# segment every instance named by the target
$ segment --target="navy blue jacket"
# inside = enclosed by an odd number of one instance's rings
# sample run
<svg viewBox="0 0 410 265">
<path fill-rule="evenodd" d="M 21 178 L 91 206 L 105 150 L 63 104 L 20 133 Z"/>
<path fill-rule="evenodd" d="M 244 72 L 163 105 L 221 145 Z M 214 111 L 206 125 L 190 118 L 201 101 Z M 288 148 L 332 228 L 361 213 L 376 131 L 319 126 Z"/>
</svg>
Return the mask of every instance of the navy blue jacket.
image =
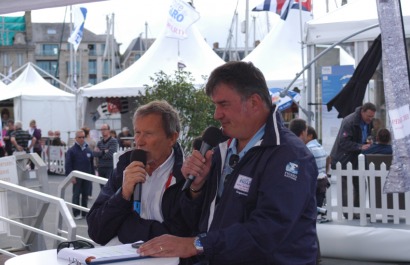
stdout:
<svg viewBox="0 0 410 265">
<path fill-rule="evenodd" d="M 271 115 L 266 124 L 264 138 L 246 153 L 233 170 L 232 175 L 226 183 L 219 203 L 215 206 L 215 200 L 223 166 L 223 162 L 228 148 L 227 142 L 221 143 L 214 153 L 211 172 L 200 196 L 193 200 L 187 195 L 181 198 L 181 203 L 188 223 L 196 223 L 199 228 L 198 233 L 207 233 L 201 240 L 204 250 L 204 258 L 211 264 L 312 264 L 316 264 L 317 245 L 316 240 L 316 219 L 317 213 L 315 197 L 316 183 L 318 172 L 314 157 L 301 140 L 281 124 L 279 112 Z"/>
<path fill-rule="evenodd" d="M 93 162 L 93 155 L 92 151 L 88 148 L 88 144 L 87 146 L 84 150 L 76 143 L 70 148 L 69 148 L 66 154 L 65 161 L 65 172 L 67 176 L 72 172 L 70 171 L 76 170 L 95 175 L 95 172 Z"/>
<path fill-rule="evenodd" d="M 131 149 L 120 156 L 119 161 L 113 174 L 101 191 L 98 197 L 87 216 L 88 232 L 91 239 L 100 244 L 104 245 L 116 236 L 123 243 L 131 243 L 140 240 L 147 241 L 150 239 L 163 234 L 172 234 L 180 236 L 189 236 L 193 234 L 187 229 L 187 225 L 182 222 L 182 219 L 179 202 L 182 194 L 181 190 L 185 180 L 181 172 L 183 160 L 183 153 L 178 143 L 174 147 L 175 160 L 172 173 L 177 183 L 168 187 L 163 194 L 162 203 L 162 211 L 164 222 L 160 222 L 155 220 L 146 220 L 140 217 L 133 209 L 133 198 L 129 202 L 122 197 L 122 190 L 123 172 L 130 163 Z"/>
</svg>

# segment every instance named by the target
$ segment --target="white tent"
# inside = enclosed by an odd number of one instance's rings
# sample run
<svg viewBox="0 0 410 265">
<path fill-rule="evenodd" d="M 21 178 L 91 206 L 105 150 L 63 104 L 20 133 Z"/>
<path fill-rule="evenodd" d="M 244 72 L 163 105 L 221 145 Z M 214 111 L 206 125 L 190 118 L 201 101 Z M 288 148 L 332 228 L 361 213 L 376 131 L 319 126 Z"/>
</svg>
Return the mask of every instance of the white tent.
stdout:
<svg viewBox="0 0 410 265">
<path fill-rule="evenodd" d="M 316 44 L 335 43 L 348 36 L 373 25 L 378 24 L 378 17 L 376 0 L 359 0 L 345 5 L 322 17 L 312 20 L 308 22 L 305 29 L 306 33 L 306 40 L 307 44 Z M 410 1 L 404 0 L 401 3 L 403 18 L 406 35 L 409 36 L 410 32 Z M 374 40 L 380 33 L 379 27 L 364 32 L 349 39 L 349 41 L 363 41 Z"/>
<path fill-rule="evenodd" d="M 300 27 L 304 25 L 311 17 L 310 13 L 302 10 L 302 24 L 300 21 L 299 9 L 290 9 L 288 16 L 286 20 L 280 20 L 275 27 L 249 55 L 242 60 L 250 63 L 251 62 L 262 71 L 264 75 L 269 87 L 276 87 L 283 88 L 287 87 L 294 78 L 298 72 L 302 70 L 301 33 Z M 296 86 L 301 85 L 301 78 L 294 85 Z"/>
<path fill-rule="evenodd" d="M 75 95 L 66 92 L 52 85 L 42 78 L 38 72 L 34 68 L 32 64 L 28 63 L 24 71 L 11 83 L 4 88 L 0 94 L 0 100 L 13 99 L 14 105 L 14 119 L 23 122 L 23 128 L 28 128 L 30 120 L 35 119 L 38 127 L 42 130 L 44 136 L 48 130 L 59 130 L 63 132 L 62 137 L 66 140 L 64 132 L 74 131 L 76 129 L 75 116 Z"/>
<path fill-rule="evenodd" d="M 29 0 L 31 1 L 23 0 L 12 0 L 14 1 L 6 0 L 0 0 L 0 14 L 4 14 L 9 13 L 20 11 L 26 11 L 45 8 L 64 6 L 72 5 L 82 3 L 95 2 L 100 1 L 104 0 L 61 0 L 57 1 L 53 0 Z"/>
<path fill-rule="evenodd" d="M 166 31 L 165 30 L 144 55 L 131 66 L 115 76 L 92 87 L 81 90 L 84 97 L 135 97 L 143 89 L 145 84 L 152 84 L 150 77 L 154 77 L 154 74 L 162 70 L 165 73 L 171 75 L 178 69 L 178 63 L 182 63 L 187 67 L 183 69 L 192 73 L 196 84 L 201 84 L 205 82 L 203 76 L 209 76 L 210 72 L 216 67 L 225 63 L 209 46 L 205 41 L 194 24 L 187 31 L 188 38 L 181 40 L 165 37 Z"/>
</svg>

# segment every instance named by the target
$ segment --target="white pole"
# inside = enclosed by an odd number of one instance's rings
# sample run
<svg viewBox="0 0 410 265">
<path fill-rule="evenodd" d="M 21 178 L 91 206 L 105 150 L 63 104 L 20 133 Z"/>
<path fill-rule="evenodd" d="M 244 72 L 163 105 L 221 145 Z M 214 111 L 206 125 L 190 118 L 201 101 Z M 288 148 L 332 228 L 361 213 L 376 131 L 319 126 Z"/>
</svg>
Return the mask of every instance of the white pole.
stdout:
<svg viewBox="0 0 410 265">
<path fill-rule="evenodd" d="M 249 0 L 246 0 L 246 4 L 245 19 L 245 45 L 244 56 L 246 57 L 248 54 L 248 44 L 249 34 L 248 30 L 249 26 Z"/>
</svg>

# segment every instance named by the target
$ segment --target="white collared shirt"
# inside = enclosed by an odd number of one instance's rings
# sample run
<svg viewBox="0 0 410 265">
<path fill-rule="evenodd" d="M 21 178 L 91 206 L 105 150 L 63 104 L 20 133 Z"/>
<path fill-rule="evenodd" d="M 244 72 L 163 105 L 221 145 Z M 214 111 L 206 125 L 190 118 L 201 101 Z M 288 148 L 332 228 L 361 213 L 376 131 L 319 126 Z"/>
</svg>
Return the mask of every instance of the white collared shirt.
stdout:
<svg viewBox="0 0 410 265">
<path fill-rule="evenodd" d="M 146 182 L 142 184 L 141 207 L 141 217 L 145 219 L 154 220 L 161 222 L 163 222 L 162 205 L 162 199 L 164 191 L 165 191 L 167 182 L 170 177 L 172 177 L 171 185 L 175 184 L 176 182 L 175 178 L 172 175 L 172 169 L 175 161 L 174 150 L 172 152 L 168 159 L 153 172 L 151 176 L 147 176 Z"/>
</svg>

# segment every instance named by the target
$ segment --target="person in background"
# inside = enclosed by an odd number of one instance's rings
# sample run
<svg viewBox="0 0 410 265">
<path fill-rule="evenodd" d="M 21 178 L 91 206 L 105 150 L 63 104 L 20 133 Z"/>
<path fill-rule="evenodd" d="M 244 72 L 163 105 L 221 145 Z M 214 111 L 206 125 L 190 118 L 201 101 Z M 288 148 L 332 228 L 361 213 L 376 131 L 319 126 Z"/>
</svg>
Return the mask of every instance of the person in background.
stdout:
<svg viewBox="0 0 410 265">
<path fill-rule="evenodd" d="M 177 141 L 181 127 L 177 111 L 165 101 L 153 101 L 145 105 L 139 107 L 134 114 L 133 120 L 135 135 L 136 149 L 146 150 L 147 158 L 146 165 L 139 161 L 131 161 L 132 155 L 132 150 L 127 150 L 120 157 L 113 175 L 109 179 L 107 183 L 103 188 L 87 216 L 88 230 L 90 238 L 101 245 L 112 244 L 114 240 L 118 243 L 129 243 L 141 240 L 146 241 L 156 236 L 167 233 L 179 235 L 190 235 L 189 225 L 183 222 L 179 201 L 182 194 L 181 189 L 185 181 L 181 171 L 183 160 L 183 150 Z M 141 205 L 141 211 L 139 215 L 133 208 L 133 196 L 134 188 L 137 183 L 142 184 Z"/>
<path fill-rule="evenodd" d="M 5 143 L 5 147 L 6 155 L 11 156 L 13 153 L 13 147 L 11 141 L 11 136 L 12 134 L 15 130 L 14 120 L 10 119 L 9 119 L 7 123 L 7 128 L 6 133 L 3 137 L 4 143 Z"/>
<path fill-rule="evenodd" d="M 2 127 L 6 127 L 7 125 L 7 123 L 10 118 L 10 113 L 8 109 L 7 108 L 3 108 L 1 112 L 1 117 Z"/>
<path fill-rule="evenodd" d="M 96 146 L 96 142 L 90 135 L 90 128 L 86 127 L 85 127 L 80 128 L 84 131 L 85 135 L 85 141 L 88 145 L 88 147 L 92 150 L 94 150 Z M 94 157 L 93 160 L 94 172 L 91 174 L 96 175 L 98 174 L 96 170 L 98 163 L 98 159 Z M 92 182 L 89 186 L 88 195 L 88 199 L 91 200 L 93 199 L 92 194 L 93 187 Z"/>
<path fill-rule="evenodd" d="M 302 119 L 296 118 L 297 119 L 292 119 L 289 124 L 289 130 L 290 130 L 297 136 L 306 144 L 307 140 L 307 126 L 306 121 Z"/>
<path fill-rule="evenodd" d="M 24 131 L 22 128 L 22 124 L 20 121 L 16 121 L 15 124 L 15 130 L 11 135 L 11 141 L 13 148 L 13 153 L 17 151 L 18 152 L 24 152 L 28 153 L 31 151 L 29 151 L 34 145 L 36 141 L 36 137 L 32 136 L 27 132 L 29 131 Z"/>
<path fill-rule="evenodd" d="M 133 137 L 133 136 L 130 132 L 129 128 L 127 127 L 123 127 L 121 132 L 119 133 L 118 137 L 121 149 L 122 148 L 131 148 L 133 140 L 123 139 L 120 138 L 127 137 Z"/>
<path fill-rule="evenodd" d="M 85 134 L 83 130 L 78 130 L 75 135 L 75 143 L 72 147 L 67 150 L 65 164 L 65 172 L 67 176 L 74 170 L 76 170 L 90 174 L 94 174 L 94 168 L 92 150 L 88 146 L 88 145 L 85 141 Z M 81 197 L 81 206 L 87 207 L 88 201 L 89 186 L 92 185 L 90 181 L 80 178 L 73 178 L 72 180 L 73 186 L 72 203 L 80 206 L 80 195 Z M 79 220 L 85 217 L 87 213 L 83 211 L 73 208 L 73 215 L 75 220 Z"/>
<path fill-rule="evenodd" d="M 114 153 L 118 151 L 118 143 L 117 139 L 112 137 L 110 133 L 110 126 L 107 124 L 103 124 L 100 128 L 102 134 L 102 138 L 97 144 L 93 152 L 94 157 L 98 157 L 98 168 L 97 168 L 99 177 L 108 178 L 112 175 L 113 169 L 113 157 Z M 100 184 L 101 188 L 104 186 Z"/>
<path fill-rule="evenodd" d="M 391 135 L 389 130 L 384 128 L 380 129 L 379 129 L 376 136 L 376 140 L 368 149 L 363 151 L 362 153 L 365 154 L 392 154 L 393 152 L 391 144 L 390 145 L 391 139 Z"/>
<path fill-rule="evenodd" d="M 41 129 L 37 128 L 35 120 L 31 120 L 29 124 L 29 128 L 28 131 L 31 136 L 36 138 L 35 144 L 33 146 L 33 152 L 36 153 L 41 157 L 42 148 L 41 143 Z M 32 169 L 33 167 L 35 165 L 32 165 Z"/>
<path fill-rule="evenodd" d="M 205 157 L 196 149 L 184 162 L 182 170 L 185 177 L 195 176 L 195 180 L 184 192 L 181 201 L 182 212 L 187 223 L 197 229 L 197 236 L 189 237 L 178 237 L 170 235 L 162 235 L 143 244 L 138 251 L 142 256 L 164 257 L 168 256 L 187 257 L 196 256 L 205 264 L 300 264 L 311 265 L 316 264 L 317 247 L 316 236 L 316 225 L 317 211 L 315 199 L 316 181 L 318 173 L 314 158 L 303 142 L 285 127 L 277 107 L 273 105 L 263 73 L 251 63 L 232 61 L 216 68 L 211 74 L 206 85 L 206 93 L 211 99 L 215 106 L 214 118 L 220 122 L 224 134 L 231 138 L 214 149 L 206 152 Z"/>
<path fill-rule="evenodd" d="M 55 130 L 57 131 L 54 131 L 54 137 L 52 141 L 52 145 L 55 146 L 66 146 L 66 144 L 61 138 L 61 132 L 59 130 Z"/>
<path fill-rule="evenodd" d="M 358 155 L 369 148 L 371 144 L 367 143 L 367 139 L 371 134 L 371 127 L 370 125 L 376 113 L 376 106 L 372 103 L 368 102 L 356 108 L 355 112 L 351 113 L 343 119 L 337 136 L 331 151 L 331 164 L 332 168 L 336 168 L 336 164 L 340 161 L 342 168 L 346 168 L 347 163 L 351 161 L 353 170 L 358 168 Z M 353 195 L 354 207 L 359 207 L 360 204 L 359 199 L 359 181 L 358 176 L 353 176 Z M 347 181 L 345 176 L 342 176 L 342 205 L 347 207 Z M 360 218 L 357 213 L 353 218 Z"/>
<path fill-rule="evenodd" d="M 120 141 L 117 135 L 117 133 L 113 128 L 111 131 L 110 129 L 110 134 L 112 138 L 117 140 L 118 144 L 119 145 L 120 145 Z"/>
<path fill-rule="evenodd" d="M 382 128 L 382 123 L 380 119 L 378 118 L 374 118 L 371 123 L 371 137 L 372 143 L 377 141 L 376 136 L 377 136 L 377 132 Z"/>
</svg>

